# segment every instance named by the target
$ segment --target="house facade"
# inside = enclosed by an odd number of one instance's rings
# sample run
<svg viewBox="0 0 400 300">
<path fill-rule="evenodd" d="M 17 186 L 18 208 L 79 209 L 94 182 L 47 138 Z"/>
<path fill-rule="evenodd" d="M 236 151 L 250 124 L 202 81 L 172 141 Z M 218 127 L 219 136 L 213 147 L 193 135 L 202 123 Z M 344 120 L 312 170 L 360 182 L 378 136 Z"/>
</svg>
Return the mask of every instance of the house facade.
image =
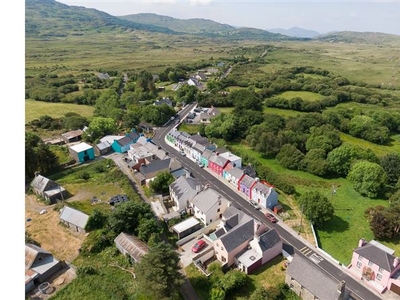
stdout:
<svg viewBox="0 0 400 300">
<path fill-rule="evenodd" d="M 188 178 L 185 176 L 181 176 L 173 182 L 169 187 L 170 195 L 171 198 L 174 202 L 174 210 L 180 212 L 185 210 L 189 206 L 190 200 L 200 192 L 203 188 L 192 178 Z"/>
<path fill-rule="evenodd" d="M 266 208 L 273 209 L 277 204 L 278 206 L 278 195 L 273 186 L 269 185 L 268 186 L 266 182 L 257 182 L 253 185 L 251 193 L 251 199 L 255 201 L 263 207 Z"/>
<path fill-rule="evenodd" d="M 69 152 L 76 162 L 84 163 L 85 162 L 95 159 L 95 157 L 94 148 L 90 145 L 84 142 L 83 142 L 76 145 L 72 146 L 69 147 Z"/>
<path fill-rule="evenodd" d="M 238 190 L 240 190 L 239 182 L 240 182 L 245 175 L 243 170 L 236 167 L 233 167 L 229 170 L 224 170 L 224 177 L 228 182 L 228 183 L 232 185 Z"/>
<path fill-rule="evenodd" d="M 360 239 L 357 247 L 353 252 L 351 263 L 348 267 L 353 274 L 380 293 L 382 293 L 388 289 L 393 290 L 399 294 L 400 294 L 400 281 L 397 277 L 400 270 L 400 258 L 393 255 L 395 251 L 375 241 L 368 242 L 363 239 Z"/>
<path fill-rule="evenodd" d="M 239 190 L 245 194 L 249 199 L 252 199 L 252 190 L 253 186 L 256 182 L 256 179 L 249 176 L 250 175 L 245 174 L 239 182 Z"/>
<path fill-rule="evenodd" d="M 125 136 L 117 140 L 114 140 L 112 144 L 112 147 L 114 151 L 119 153 L 123 153 L 127 152 L 130 148 L 130 144 L 131 145 L 137 142 L 141 135 L 139 135 L 136 131 L 132 131 L 129 133 L 125 134 Z"/>
<path fill-rule="evenodd" d="M 205 149 L 201 155 L 201 157 L 200 161 L 203 166 L 208 167 L 209 167 L 209 159 L 213 153 L 211 150 L 207 149 Z"/>
<path fill-rule="evenodd" d="M 219 154 L 215 152 L 210 156 L 210 157 L 208 161 L 208 168 L 209 168 L 214 172 L 220 176 L 224 175 L 223 174 L 223 170 L 229 162 L 229 160 L 223 157 Z"/>
<path fill-rule="evenodd" d="M 43 176 L 38 173 L 36 173 L 34 178 L 31 183 L 31 187 L 35 194 L 51 202 L 51 203 L 55 203 L 58 200 L 63 200 L 67 198 L 67 192 L 63 187 L 59 185 L 55 182 L 54 181 Z"/>
</svg>

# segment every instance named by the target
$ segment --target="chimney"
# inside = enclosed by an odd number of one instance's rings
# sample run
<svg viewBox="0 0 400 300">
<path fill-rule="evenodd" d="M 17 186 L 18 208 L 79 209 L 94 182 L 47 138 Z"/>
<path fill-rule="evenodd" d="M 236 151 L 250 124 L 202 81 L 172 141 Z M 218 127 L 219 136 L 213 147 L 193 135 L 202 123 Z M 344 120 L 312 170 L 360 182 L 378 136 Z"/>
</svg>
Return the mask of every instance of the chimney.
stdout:
<svg viewBox="0 0 400 300">
<path fill-rule="evenodd" d="M 359 241 L 358 247 L 361 247 L 365 245 L 365 241 L 362 237 Z"/>
<path fill-rule="evenodd" d="M 36 177 L 40 175 L 40 173 L 41 172 L 37 171 L 34 173 L 35 177 Z"/>
<path fill-rule="evenodd" d="M 256 177 L 255 180 L 256 182 L 260 182 L 260 178 Z"/>
<path fill-rule="evenodd" d="M 217 157 L 219 154 L 219 152 L 216 152 Z"/>
<path fill-rule="evenodd" d="M 399 257 L 395 257 L 393 264 L 393 267 L 396 268 L 397 268 L 400 262 L 400 258 Z"/>
<path fill-rule="evenodd" d="M 343 279 L 338 285 L 337 292 L 338 296 L 337 297 L 338 300 L 342 300 L 345 299 L 345 293 L 346 295 L 345 287 L 345 283 L 346 283 Z"/>
</svg>

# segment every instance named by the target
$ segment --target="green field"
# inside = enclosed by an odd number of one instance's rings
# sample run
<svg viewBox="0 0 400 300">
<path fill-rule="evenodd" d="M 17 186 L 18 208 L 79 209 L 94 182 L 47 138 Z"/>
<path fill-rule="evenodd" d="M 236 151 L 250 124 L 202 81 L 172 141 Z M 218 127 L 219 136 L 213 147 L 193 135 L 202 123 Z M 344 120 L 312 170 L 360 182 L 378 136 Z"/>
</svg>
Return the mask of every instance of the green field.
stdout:
<svg viewBox="0 0 400 300">
<path fill-rule="evenodd" d="M 289 100 L 293 98 L 299 97 L 303 99 L 305 101 L 318 101 L 324 99 L 325 97 L 317 93 L 310 92 L 304 91 L 287 91 L 283 93 L 282 93 L 276 96 L 279 97 L 284 98 Z"/>
<path fill-rule="evenodd" d="M 269 107 L 264 107 L 263 112 L 266 114 L 274 114 L 279 115 L 283 117 L 287 117 L 292 116 L 294 117 L 302 114 L 306 114 L 305 112 L 301 112 L 288 109 L 284 109 Z"/>
<path fill-rule="evenodd" d="M 25 124 L 35 119 L 37 119 L 41 116 L 47 115 L 54 118 L 58 118 L 63 117 L 66 113 L 70 112 L 74 112 L 84 117 L 90 117 L 93 115 L 94 107 L 92 106 L 72 104 L 62 103 L 54 103 L 38 101 L 30 100 L 25 100 Z"/>
</svg>

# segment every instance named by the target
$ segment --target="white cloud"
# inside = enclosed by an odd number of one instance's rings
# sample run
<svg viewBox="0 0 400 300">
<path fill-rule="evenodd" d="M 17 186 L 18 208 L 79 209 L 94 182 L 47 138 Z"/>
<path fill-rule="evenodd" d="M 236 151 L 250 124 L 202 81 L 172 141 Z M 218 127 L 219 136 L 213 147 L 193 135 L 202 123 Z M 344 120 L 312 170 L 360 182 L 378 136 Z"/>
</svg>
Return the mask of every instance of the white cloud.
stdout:
<svg viewBox="0 0 400 300">
<path fill-rule="evenodd" d="M 211 3 L 213 1 L 211 0 L 190 0 L 190 4 L 195 5 L 207 5 Z"/>
</svg>

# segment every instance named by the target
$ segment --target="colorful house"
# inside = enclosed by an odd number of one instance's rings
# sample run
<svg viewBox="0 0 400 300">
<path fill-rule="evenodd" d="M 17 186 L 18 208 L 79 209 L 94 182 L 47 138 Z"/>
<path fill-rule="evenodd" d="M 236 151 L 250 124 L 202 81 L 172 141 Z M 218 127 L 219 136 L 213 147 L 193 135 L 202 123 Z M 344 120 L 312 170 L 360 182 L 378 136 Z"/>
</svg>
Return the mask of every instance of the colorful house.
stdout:
<svg viewBox="0 0 400 300">
<path fill-rule="evenodd" d="M 226 171 L 224 168 L 224 178 L 232 185 L 238 190 L 240 190 L 239 183 L 239 182 L 243 177 L 245 175 L 243 170 L 239 168 L 235 167 L 232 168 Z"/>
<path fill-rule="evenodd" d="M 209 159 L 208 166 L 214 172 L 220 176 L 224 175 L 223 174 L 223 170 L 229 162 L 229 160 L 221 156 L 217 153 L 213 153 L 210 157 Z"/>
<path fill-rule="evenodd" d="M 229 152 L 221 153 L 220 156 L 223 157 L 231 162 L 236 167 L 241 168 L 242 166 L 242 161 L 241 157 L 235 155 L 228 151 Z"/>
<path fill-rule="evenodd" d="M 395 251 L 373 240 L 370 242 L 365 241 L 364 239 L 360 239 L 357 248 L 353 252 L 351 263 L 348 268 L 356 277 L 364 281 L 368 285 L 380 293 L 383 293 L 387 288 L 400 296 L 400 280 L 398 277 L 400 269 L 400 258 L 393 255 Z"/>
<path fill-rule="evenodd" d="M 250 175 L 245 174 L 239 182 L 239 190 L 245 194 L 249 199 L 252 199 L 252 190 L 253 186 L 256 182 L 256 179 L 249 176 Z"/>
<path fill-rule="evenodd" d="M 182 133 L 179 131 L 175 129 L 177 128 L 174 128 L 170 130 L 166 136 L 166 140 L 172 144 L 173 146 L 177 146 L 178 145 L 177 142 L 178 136 Z"/>
<path fill-rule="evenodd" d="M 207 149 L 205 149 L 201 155 L 201 159 L 200 161 L 203 166 L 208 167 L 209 167 L 209 159 L 213 153 L 211 150 Z"/>
<path fill-rule="evenodd" d="M 81 163 L 95 159 L 95 157 L 94 148 L 90 145 L 84 142 L 83 142 L 76 145 L 69 147 L 69 151 L 71 155 L 75 160 L 76 162 L 80 162 Z"/>
<path fill-rule="evenodd" d="M 253 185 L 251 193 L 251 199 L 255 201 L 263 207 L 266 208 L 273 209 L 277 204 L 278 206 L 278 195 L 273 186 L 269 184 L 266 182 L 257 182 Z"/>
<path fill-rule="evenodd" d="M 132 130 L 131 132 L 126 134 L 124 137 L 117 140 L 114 140 L 112 144 L 112 149 L 116 152 L 120 153 L 124 153 L 128 151 L 130 149 L 130 145 L 136 143 L 140 136 L 136 131 Z"/>
</svg>

